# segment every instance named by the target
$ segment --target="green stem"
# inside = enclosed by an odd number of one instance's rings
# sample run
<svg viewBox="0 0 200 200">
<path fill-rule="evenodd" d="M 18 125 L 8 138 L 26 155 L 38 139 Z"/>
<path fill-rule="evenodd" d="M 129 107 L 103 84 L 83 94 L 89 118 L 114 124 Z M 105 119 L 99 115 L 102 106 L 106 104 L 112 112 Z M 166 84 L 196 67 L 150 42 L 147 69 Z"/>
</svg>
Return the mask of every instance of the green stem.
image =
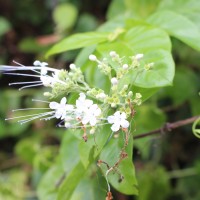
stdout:
<svg viewBox="0 0 200 200">
<path fill-rule="evenodd" d="M 174 170 L 170 172 L 168 172 L 168 177 L 169 179 L 176 178 L 182 178 L 190 176 L 193 176 L 198 174 L 195 168 L 187 168 L 189 169 L 175 170 Z"/>
</svg>

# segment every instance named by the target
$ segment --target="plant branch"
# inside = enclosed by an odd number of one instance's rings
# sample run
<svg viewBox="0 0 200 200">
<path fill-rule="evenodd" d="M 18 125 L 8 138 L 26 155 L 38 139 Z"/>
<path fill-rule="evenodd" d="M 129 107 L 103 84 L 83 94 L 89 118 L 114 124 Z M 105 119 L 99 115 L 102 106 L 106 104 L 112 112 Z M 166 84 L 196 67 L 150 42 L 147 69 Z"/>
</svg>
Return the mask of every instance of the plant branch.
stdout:
<svg viewBox="0 0 200 200">
<path fill-rule="evenodd" d="M 166 123 L 160 128 L 144 133 L 140 134 L 141 135 L 134 136 L 134 139 L 137 139 L 147 137 L 153 135 L 157 135 L 157 134 L 169 132 L 179 127 L 186 126 L 184 125 L 190 124 L 192 123 L 200 117 L 200 116 L 196 116 L 182 120 L 171 123 L 168 122 Z"/>
</svg>

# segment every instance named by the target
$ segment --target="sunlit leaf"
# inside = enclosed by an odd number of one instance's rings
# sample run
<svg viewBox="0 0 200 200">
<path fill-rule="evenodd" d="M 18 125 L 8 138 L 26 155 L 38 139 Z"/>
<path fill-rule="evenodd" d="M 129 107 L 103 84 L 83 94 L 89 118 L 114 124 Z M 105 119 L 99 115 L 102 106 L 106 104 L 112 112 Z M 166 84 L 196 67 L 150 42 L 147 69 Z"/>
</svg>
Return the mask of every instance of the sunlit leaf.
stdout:
<svg viewBox="0 0 200 200">
<path fill-rule="evenodd" d="M 108 38 L 109 33 L 101 32 L 89 32 L 85 33 L 78 33 L 68 37 L 59 42 L 55 45 L 47 52 L 46 56 L 48 56 L 66 51 L 80 48 L 93 45 L 96 44 L 106 41 Z"/>
<path fill-rule="evenodd" d="M 148 18 L 148 22 L 152 24 L 160 27 L 167 31 L 170 35 L 175 37 L 192 47 L 197 50 L 200 50 L 199 37 L 200 39 L 200 31 L 196 25 L 194 23 L 184 16 L 179 14 L 172 11 L 163 11 L 165 10 L 157 12 Z"/>
</svg>

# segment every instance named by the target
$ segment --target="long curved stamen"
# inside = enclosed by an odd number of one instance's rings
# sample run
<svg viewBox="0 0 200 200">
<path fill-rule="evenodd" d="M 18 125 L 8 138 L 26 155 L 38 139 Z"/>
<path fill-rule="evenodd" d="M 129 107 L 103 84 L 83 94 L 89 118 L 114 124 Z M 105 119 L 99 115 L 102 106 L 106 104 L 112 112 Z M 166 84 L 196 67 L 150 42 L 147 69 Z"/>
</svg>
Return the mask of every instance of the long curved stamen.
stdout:
<svg viewBox="0 0 200 200">
<path fill-rule="evenodd" d="M 42 86 L 43 84 L 41 82 L 40 84 L 36 84 L 25 86 L 24 86 L 18 89 L 21 90 L 27 88 L 33 87 Z"/>
<path fill-rule="evenodd" d="M 42 81 L 31 81 L 29 82 L 17 82 L 9 83 L 9 86 L 14 85 L 28 84 L 35 83 L 42 83 Z"/>
<path fill-rule="evenodd" d="M 48 115 L 53 114 L 56 112 L 54 111 L 50 111 L 52 112 L 41 113 L 37 114 L 39 113 L 35 114 L 27 115 L 20 116 L 9 118 L 4 119 L 7 120 L 5 121 L 10 120 L 22 118 L 34 116 L 40 116 L 41 114 L 41 116 L 45 114 L 50 114 Z"/>
<path fill-rule="evenodd" d="M 37 102 L 41 102 L 48 103 L 49 105 L 50 102 L 42 100 L 34 99 L 31 100 Z"/>
<path fill-rule="evenodd" d="M 27 110 L 38 110 L 42 109 L 40 110 L 49 109 L 51 108 L 23 108 L 21 109 L 15 109 L 11 111 L 14 112 Z"/>
<path fill-rule="evenodd" d="M 38 75 L 27 74 L 19 73 L 9 73 L 5 72 L 7 73 L 3 73 L 9 75 L 23 76 L 35 77 L 40 78 L 42 76 Z"/>
<path fill-rule="evenodd" d="M 35 119 L 36 119 L 49 115 L 56 113 L 53 111 L 54 112 L 49 112 L 41 114 L 39 114 L 33 117 L 28 119 L 21 120 L 17 121 L 21 124 L 28 123 L 26 122 L 33 121 Z"/>
</svg>

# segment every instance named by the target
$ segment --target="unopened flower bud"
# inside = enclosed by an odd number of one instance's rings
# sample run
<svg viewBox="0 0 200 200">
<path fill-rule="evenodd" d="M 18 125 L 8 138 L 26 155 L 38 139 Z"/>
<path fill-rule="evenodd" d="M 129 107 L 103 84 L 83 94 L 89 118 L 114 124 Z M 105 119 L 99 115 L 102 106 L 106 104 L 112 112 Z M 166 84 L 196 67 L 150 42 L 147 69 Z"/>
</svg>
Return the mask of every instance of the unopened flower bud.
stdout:
<svg viewBox="0 0 200 200">
<path fill-rule="evenodd" d="M 127 90 L 128 89 L 128 85 L 124 85 L 124 90 Z"/>
<path fill-rule="evenodd" d="M 125 70 L 129 69 L 128 68 L 128 64 L 125 64 L 121 67 Z"/>
<path fill-rule="evenodd" d="M 128 96 L 131 97 L 133 96 L 133 92 L 131 91 L 129 91 Z"/>
<path fill-rule="evenodd" d="M 69 68 L 72 70 L 76 69 L 76 65 L 72 63 L 72 64 L 69 65 Z"/>
<path fill-rule="evenodd" d="M 95 132 L 95 128 L 93 128 L 90 130 L 90 134 L 94 134 Z"/>
<path fill-rule="evenodd" d="M 43 95 L 48 97 L 52 95 L 51 94 L 50 92 L 44 92 Z"/>
<path fill-rule="evenodd" d="M 115 108 L 116 106 L 115 102 L 114 104 L 113 102 L 111 105 L 112 108 Z"/>
<path fill-rule="evenodd" d="M 96 98 L 105 99 L 106 98 L 106 94 L 102 92 L 102 93 L 96 95 Z"/>
<path fill-rule="evenodd" d="M 150 68 L 151 67 L 155 66 L 154 65 L 153 61 L 152 63 L 149 63 Z"/>
<path fill-rule="evenodd" d="M 94 61 L 98 60 L 96 59 L 98 58 L 94 55 L 93 54 L 89 55 L 89 60 Z"/>
<path fill-rule="evenodd" d="M 116 79 L 115 77 L 111 79 L 112 86 L 113 85 L 117 85 L 118 83 L 117 77 Z"/>
<path fill-rule="evenodd" d="M 72 77 L 74 73 L 70 72 L 69 71 L 69 76 L 71 76 Z"/>
<path fill-rule="evenodd" d="M 136 93 L 136 98 L 140 99 L 142 96 L 140 93 Z"/>
<path fill-rule="evenodd" d="M 138 54 L 136 55 L 135 56 L 135 57 L 138 61 L 142 59 L 140 58 L 143 58 L 144 55 L 142 54 Z"/>
<path fill-rule="evenodd" d="M 117 55 L 115 51 L 111 51 L 110 54 L 111 57 L 116 57 Z"/>
</svg>

